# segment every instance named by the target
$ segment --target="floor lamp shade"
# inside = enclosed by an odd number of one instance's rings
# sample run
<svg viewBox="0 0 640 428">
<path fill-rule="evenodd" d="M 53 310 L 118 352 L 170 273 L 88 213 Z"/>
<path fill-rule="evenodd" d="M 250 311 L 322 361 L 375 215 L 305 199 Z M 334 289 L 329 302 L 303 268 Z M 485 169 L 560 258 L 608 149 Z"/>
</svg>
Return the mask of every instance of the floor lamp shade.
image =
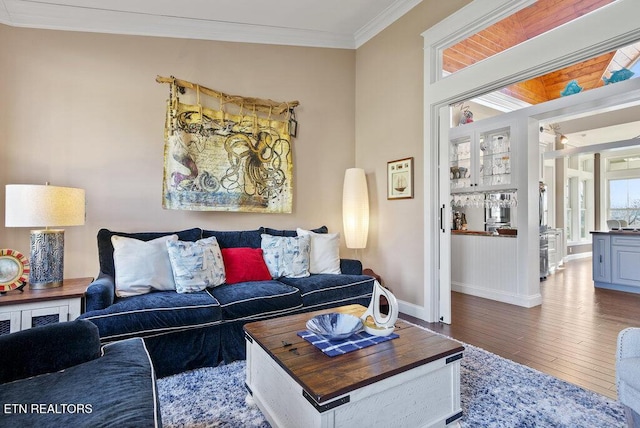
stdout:
<svg viewBox="0 0 640 428">
<path fill-rule="evenodd" d="M 31 230 L 30 267 L 29 283 L 31 288 L 50 288 L 62 285 L 64 272 L 64 229 L 48 229 L 52 227 L 84 225 L 85 219 L 85 193 L 83 189 L 43 185 L 6 185 L 5 222 L 5 227 L 20 227 L 45 228 L 37 230 Z"/>
<path fill-rule="evenodd" d="M 351 168 L 346 170 L 343 188 L 343 223 L 346 248 L 359 249 L 365 248 L 367 242 L 369 223 L 369 202 L 366 178 L 364 170 L 359 168 Z"/>
</svg>

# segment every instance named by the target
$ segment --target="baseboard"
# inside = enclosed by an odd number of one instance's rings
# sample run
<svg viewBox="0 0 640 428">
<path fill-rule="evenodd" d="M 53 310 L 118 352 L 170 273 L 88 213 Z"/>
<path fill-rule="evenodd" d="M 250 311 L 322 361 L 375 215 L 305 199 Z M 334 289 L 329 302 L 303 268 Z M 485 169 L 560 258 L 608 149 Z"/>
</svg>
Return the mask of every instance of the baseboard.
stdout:
<svg viewBox="0 0 640 428">
<path fill-rule="evenodd" d="M 401 313 L 409 315 L 420 319 L 427 322 L 434 322 L 427 319 L 427 316 L 425 308 L 417 305 L 400 300 L 398 300 L 399 310 Z"/>
<path fill-rule="evenodd" d="M 567 261 L 581 259 L 588 258 L 592 257 L 592 252 L 582 252 L 584 253 L 567 254 L 564 258 L 565 263 Z"/>
<path fill-rule="evenodd" d="M 495 290 L 491 290 L 458 283 L 451 282 L 451 290 L 454 291 L 479 297 L 519 306 L 529 308 L 543 304 L 542 303 L 542 297 L 540 293 L 532 295 L 519 295 L 511 293 L 507 293 Z"/>
</svg>

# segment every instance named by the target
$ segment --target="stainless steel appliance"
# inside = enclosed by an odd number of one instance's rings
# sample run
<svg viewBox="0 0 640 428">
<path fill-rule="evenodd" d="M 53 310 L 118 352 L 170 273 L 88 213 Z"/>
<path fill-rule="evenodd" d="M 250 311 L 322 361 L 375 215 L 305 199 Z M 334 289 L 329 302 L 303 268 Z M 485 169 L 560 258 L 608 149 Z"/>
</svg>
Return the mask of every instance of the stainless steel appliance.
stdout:
<svg viewBox="0 0 640 428">
<path fill-rule="evenodd" d="M 549 227 L 547 223 L 548 215 L 547 186 L 543 182 L 539 182 L 539 221 L 540 243 L 540 279 L 542 280 L 546 279 L 549 274 L 549 239 L 548 235 L 549 231 Z"/>
</svg>

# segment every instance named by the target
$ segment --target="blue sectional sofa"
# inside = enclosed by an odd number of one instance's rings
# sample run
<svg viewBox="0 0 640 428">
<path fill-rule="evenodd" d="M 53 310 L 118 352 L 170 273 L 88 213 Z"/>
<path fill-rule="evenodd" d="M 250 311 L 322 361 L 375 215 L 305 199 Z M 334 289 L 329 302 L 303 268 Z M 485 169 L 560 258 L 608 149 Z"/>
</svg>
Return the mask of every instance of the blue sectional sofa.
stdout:
<svg viewBox="0 0 640 428">
<path fill-rule="evenodd" d="M 146 241 L 176 233 L 179 240 L 192 242 L 215 235 L 220 248 L 260 248 L 263 233 L 276 236 L 296 236 L 295 230 L 277 230 L 263 227 L 255 230 L 239 231 L 216 231 L 197 228 L 174 232 L 128 233 L 100 230 L 97 237 L 99 254 L 100 272 L 97 278 L 88 288 L 86 295 L 86 311 L 80 318 L 89 320 L 98 327 L 102 344 L 134 337 L 142 337 L 148 349 L 157 375 L 161 377 L 201 367 L 218 365 L 222 361 L 227 363 L 246 358 L 243 325 L 252 321 L 350 304 L 368 305 L 372 294 L 374 278 L 362 274 L 362 264 L 356 260 L 340 259 L 341 274 L 315 274 L 301 278 L 286 278 L 225 284 L 197 292 L 181 294 L 174 291 L 153 291 L 147 294 L 121 298 L 115 295 L 115 270 L 111 237 L 117 235 Z M 313 231 L 317 233 L 327 233 L 326 226 Z"/>
</svg>

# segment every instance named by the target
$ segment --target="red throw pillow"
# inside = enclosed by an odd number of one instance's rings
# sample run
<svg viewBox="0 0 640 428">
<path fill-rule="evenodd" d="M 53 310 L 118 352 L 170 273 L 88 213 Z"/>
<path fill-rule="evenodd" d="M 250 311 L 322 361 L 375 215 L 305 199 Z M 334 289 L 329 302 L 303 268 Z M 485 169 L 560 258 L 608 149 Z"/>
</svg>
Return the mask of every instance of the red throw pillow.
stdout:
<svg viewBox="0 0 640 428">
<path fill-rule="evenodd" d="M 249 281 L 254 281 L 271 280 L 272 278 L 263 257 L 263 250 L 260 248 L 225 248 L 221 249 L 225 269 L 226 283 L 231 284 Z"/>
</svg>

